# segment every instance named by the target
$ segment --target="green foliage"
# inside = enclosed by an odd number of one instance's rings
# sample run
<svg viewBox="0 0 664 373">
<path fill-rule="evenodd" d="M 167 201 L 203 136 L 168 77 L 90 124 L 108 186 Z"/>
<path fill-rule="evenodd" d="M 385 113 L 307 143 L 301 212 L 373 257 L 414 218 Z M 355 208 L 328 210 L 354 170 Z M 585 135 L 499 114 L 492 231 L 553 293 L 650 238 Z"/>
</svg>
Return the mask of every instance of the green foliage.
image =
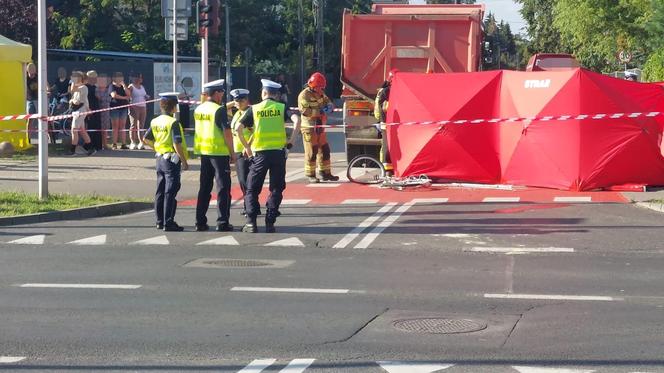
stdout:
<svg viewBox="0 0 664 373">
<path fill-rule="evenodd" d="M 254 65 L 254 72 L 259 75 L 279 74 L 286 71 L 286 67 L 278 61 L 262 60 Z"/>
<path fill-rule="evenodd" d="M 521 65 L 520 51 L 517 47 L 517 39 L 512 32 L 510 26 L 502 20 L 498 24 L 493 13 L 488 13 L 484 21 L 484 42 L 489 44 L 489 50 L 484 50 L 483 57 L 484 55 L 483 70 L 500 69 L 515 69 Z"/>
<path fill-rule="evenodd" d="M 86 207 L 121 201 L 122 200 L 111 196 L 87 195 L 53 194 L 49 196 L 48 200 L 44 201 L 39 200 L 36 195 L 15 191 L 0 192 L 0 216 L 15 216 L 29 214 L 63 210 L 82 207 Z"/>
<path fill-rule="evenodd" d="M 644 65 L 642 77 L 643 81 L 650 82 L 659 82 L 664 81 L 664 48 L 662 48 L 653 53 L 652 53 Z"/>
</svg>

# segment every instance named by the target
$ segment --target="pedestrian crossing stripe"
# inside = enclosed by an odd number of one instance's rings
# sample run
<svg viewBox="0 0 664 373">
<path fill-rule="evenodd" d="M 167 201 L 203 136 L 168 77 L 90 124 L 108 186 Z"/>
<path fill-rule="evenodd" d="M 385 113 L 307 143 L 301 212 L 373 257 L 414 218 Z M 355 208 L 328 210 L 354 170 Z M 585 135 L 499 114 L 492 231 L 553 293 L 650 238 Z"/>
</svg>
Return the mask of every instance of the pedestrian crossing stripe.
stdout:
<svg viewBox="0 0 664 373">
<path fill-rule="evenodd" d="M 378 365 L 383 369 L 389 373 L 431 373 L 436 372 L 447 369 L 455 365 L 453 364 L 442 364 L 422 363 L 414 362 L 392 361 L 377 361 Z"/>
<path fill-rule="evenodd" d="M 580 369 L 562 368 L 542 367 L 520 366 L 512 366 L 512 368 L 516 370 L 520 373 L 592 373 L 596 370 L 586 369 Z"/>
<path fill-rule="evenodd" d="M 316 359 L 295 359 L 290 361 L 287 366 L 280 370 L 281 373 L 301 373 L 305 371 Z M 258 359 L 253 361 L 244 368 L 237 373 L 259 373 L 273 365 L 277 360 L 275 359 Z"/>
</svg>

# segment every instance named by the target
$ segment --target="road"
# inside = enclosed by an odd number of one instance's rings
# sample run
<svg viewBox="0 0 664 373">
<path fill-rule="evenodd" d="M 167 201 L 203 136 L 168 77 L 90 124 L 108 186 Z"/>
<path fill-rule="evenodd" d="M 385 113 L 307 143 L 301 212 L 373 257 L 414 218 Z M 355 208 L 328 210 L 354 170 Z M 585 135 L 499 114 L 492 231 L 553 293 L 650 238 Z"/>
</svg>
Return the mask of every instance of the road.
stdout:
<svg viewBox="0 0 664 373">
<path fill-rule="evenodd" d="M 472 202 L 446 190 L 435 193 L 401 192 L 399 199 L 375 189 L 376 200 L 328 204 L 316 200 L 285 205 L 275 234 L 193 232 L 194 209 L 183 202 L 176 219 L 189 227 L 183 234 L 155 231 L 151 212 L 116 217 L 1 228 L 0 232 L 0 371 L 125 371 L 306 372 L 509 372 L 532 373 L 619 372 L 664 372 L 664 221 L 661 214 L 624 203 L 555 203 L 551 201 L 507 203 Z M 233 209 L 233 223 L 241 225 L 238 206 Z"/>
</svg>

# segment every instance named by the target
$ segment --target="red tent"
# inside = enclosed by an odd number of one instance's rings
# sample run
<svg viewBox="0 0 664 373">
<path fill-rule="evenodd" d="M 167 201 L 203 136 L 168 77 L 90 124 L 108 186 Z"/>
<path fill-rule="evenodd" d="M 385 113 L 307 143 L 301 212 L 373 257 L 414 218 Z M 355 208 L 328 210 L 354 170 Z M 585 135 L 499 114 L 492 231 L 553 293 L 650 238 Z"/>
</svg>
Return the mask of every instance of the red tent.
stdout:
<svg viewBox="0 0 664 373">
<path fill-rule="evenodd" d="M 437 179 L 490 183 L 505 183 L 575 190 L 587 190 L 631 183 L 650 185 L 664 185 L 664 150 L 662 139 L 664 116 L 614 119 L 546 120 L 492 123 L 471 123 L 476 119 L 553 116 L 551 117 L 660 111 L 664 109 L 664 92 L 660 86 L 626 81 L 579 69 L 566 71 L 536 72 L 492 71 L 479 73 L 433 74 L 399 73 L 395 78 L 390 96 L 389 122 L 413 122 L 470 120 L 461 124 L 403 124 L 389 127 L 388 134 L 390 151 L 397 175 L 403 176 L 425 174 Z"/>
</svg>

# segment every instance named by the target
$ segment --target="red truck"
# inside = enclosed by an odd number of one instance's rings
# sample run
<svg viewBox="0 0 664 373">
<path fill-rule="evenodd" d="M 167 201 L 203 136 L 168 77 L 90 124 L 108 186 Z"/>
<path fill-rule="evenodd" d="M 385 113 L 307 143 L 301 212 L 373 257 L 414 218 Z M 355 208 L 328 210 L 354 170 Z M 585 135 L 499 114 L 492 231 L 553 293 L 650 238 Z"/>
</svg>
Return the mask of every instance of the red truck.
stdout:
<svg viewBox="0 0 664 373">
<path fill-rule="evenodd" d="M 481 26 L 485 10 L 484 5 L 398 5 L 374 4 L 370 14 L 353 14 L 346 9 L 343 16 L 341 80 L 344 86 L 342 96 L 344 100 L 343 117 L 345 128 L 347 156 L 349 160 L 359 154 L 377 155 L 381 142 L 373 125 L 377 122 L 373 115 L 373 102 L 378 90 L 392 68 L 407 72 L 469 72 L 478 71 L 481 59 Z"/>
</svg>

